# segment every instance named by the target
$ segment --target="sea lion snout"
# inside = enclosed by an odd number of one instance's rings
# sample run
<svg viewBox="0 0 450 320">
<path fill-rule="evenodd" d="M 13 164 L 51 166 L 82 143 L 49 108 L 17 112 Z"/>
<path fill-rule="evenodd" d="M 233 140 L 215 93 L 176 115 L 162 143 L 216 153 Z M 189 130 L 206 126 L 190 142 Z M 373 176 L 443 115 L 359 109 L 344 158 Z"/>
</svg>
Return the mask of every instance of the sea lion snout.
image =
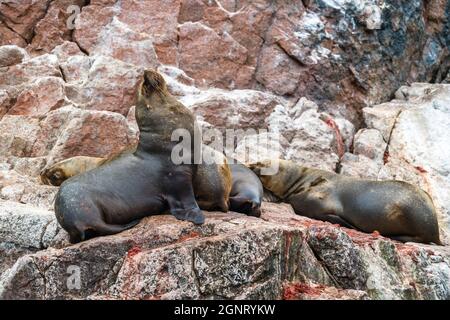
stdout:
<svg viewBox="0 0 450 320">
<path fill-rule="evenodd" d="M 40 173 L 40 178 L 42 183 L 47 185 L 60 186 L 64 180 L 66 180 L 65 174 L 59 169 L 55 169 L 49 168 L 50 169 L 44 168 Z"/>
<path fill-rule="evenodd" d="M 144 95 L 148 96 L 154 91 L 164 91 L 166 88 L 166 83 L 162 75 L 157 72 L 149 69 L 144 71 L 143 83 L 142 84 L 141 91 L 147 91 L 145 92 L 141 92 L 145 94 Z"/>
</svg>

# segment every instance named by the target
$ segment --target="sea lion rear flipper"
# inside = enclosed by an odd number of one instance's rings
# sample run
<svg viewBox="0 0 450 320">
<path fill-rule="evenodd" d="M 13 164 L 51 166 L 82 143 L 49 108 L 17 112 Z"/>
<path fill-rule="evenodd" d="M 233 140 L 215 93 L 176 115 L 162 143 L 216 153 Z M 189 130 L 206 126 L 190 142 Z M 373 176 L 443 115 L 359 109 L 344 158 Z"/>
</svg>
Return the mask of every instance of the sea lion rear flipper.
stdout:
<svg viewBox="0 0 450 320">
<path fill-rule="evenodd" d="M 97 223 L 91 227 L 83 231 L 80 236 L 82 242 L 99 235 L 101 236 L 110 235 L 116 234 L 131 228 L 138 224 L 140 222 L 140 218 L 127 224 L 122 225 L 114 224 L 101 223 Z"/>
<path fill-rule="evenodd" d="M 390 238 L 404 243 L 408 242 L 427 243 L 432 243 L 436 245 L 443 245 L 440 240 L 440 239 L 433 240 L 427 239 L 423 239 L 422 237 L 418 236 L 413 236 L 403 235 L 401 236 L 387 236 Z"/>
<path fill-rule="evenodd" d="M 345 220 L 340 217 L 336 215 L 328 214 L 325 218 L 326 221 L 336 224 L 338 224 L 344 227 L 358 230 L 358 228 L 357 228 Z"/>
</svg>

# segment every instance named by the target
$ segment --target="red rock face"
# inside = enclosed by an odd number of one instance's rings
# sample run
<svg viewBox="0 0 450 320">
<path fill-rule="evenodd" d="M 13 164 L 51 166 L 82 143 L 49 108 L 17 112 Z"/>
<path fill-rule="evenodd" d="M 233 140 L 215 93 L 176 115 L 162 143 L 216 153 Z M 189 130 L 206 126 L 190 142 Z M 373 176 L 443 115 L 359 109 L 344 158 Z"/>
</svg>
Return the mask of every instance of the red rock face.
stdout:
<svg viewBox="0 0 450 320">
<path fill-rule="evenodd" d="M 26 86 L 22 92 L 18 96 L 16 102 L 9 110 L 7 114 L 12 115 L 42 116 L 50 111 L 61 107 L 64 103 L 65 94 L 64 87 L 64 82 L 61 78 L 55 77 L 42 77 Z"/>
</svg>

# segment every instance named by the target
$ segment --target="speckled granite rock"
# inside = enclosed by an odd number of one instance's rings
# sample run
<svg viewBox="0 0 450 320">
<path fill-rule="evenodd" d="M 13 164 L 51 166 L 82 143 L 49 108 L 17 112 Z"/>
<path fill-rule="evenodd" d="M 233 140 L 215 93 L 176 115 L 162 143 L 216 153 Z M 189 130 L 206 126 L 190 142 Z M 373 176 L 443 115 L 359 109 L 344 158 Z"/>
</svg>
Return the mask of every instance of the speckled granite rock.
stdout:
<svg viewBox="0 0 450 320">
<path fill-rule="evenodd" d="M 96 238 L 76 245 L 66 245 L 59 249 L 51 248 L 34 253 L 22 255 L 13 266 L 3 272 L 0 277 L 0 297 L 4 299 L 76 299 L 80 298 L 137 299 L 205 299 L 216 298 L 241 299 L 450 299 L 450 252 L 448 248 L 395 242 L 375 234 L 365 234 L 326 223 L 296 216 L 288 205 L 264 203 L 262 219 L 255 218 L 233 213 L 208 213 L 206 222 L 202 227 L 179 221 L 167 215 L 146 218 L 135 228 L 116 235 Z M 13 241 L 1 233 L 0 243 Z M 40 214 L 29 212 L 30 220 Z M 78 288 L 74 276 L 79 278 Z M 16 221 L 15 217 L 9 217 L 10 221 Z"/>
</svg>

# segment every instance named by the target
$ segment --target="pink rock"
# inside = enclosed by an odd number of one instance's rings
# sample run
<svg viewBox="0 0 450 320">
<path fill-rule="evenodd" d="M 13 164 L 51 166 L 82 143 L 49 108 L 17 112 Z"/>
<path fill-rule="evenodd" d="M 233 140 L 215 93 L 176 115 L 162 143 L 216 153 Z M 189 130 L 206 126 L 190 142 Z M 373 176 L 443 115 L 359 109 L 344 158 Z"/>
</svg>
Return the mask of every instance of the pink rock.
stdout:
<svg viewBox="0 0 450 320">
<path fill-rule="evenodd" d="M 85 70 L 80 74 L 80 78 L 70 78 L 70 80 L 83 80 L 83 82 L 77 85 L 68 86 L 67 93 L 67 97 L 74 102 L 83 106 L 83 108 L 94 110 L 102 110 L 116 112 L 126 116 L 131 106 L 134 105 L 136 88 L 141 78 L 142 70 L 137 67 L 109 57 L 104 56 L 100 56 L 86 66 L 89 70 Z M 66 70 L 76 70 L 77 60 L 72 66 L 73 69 L 70 69 L 70 60 L 68 62 L 69 66 Z M 85 60 L 88 57 L 79 56 L 75 56 Z"/>
<path fill-rule="evenodd" d="M 8 114 L 13 115 L 42 116 L 48 112 L 57 108 L 63 105 L 65 96 L 64 87 L 64 82 L 61 78 L 53 77 L 41 77 L 26 85 L 24 90 L 18 95 L 16 103 L 9 109 Z"/>
<path fill-rule="evenodd" d="M 7 156 L 28 157 L 32 155 L 32 151 L 34 143 L 36 140 L 37 134 L 39 130 L 39 119 L 26 116 L 21 116 L 5 115 L 0 122 L 0 155 Z"/>
<path fill-rule="evenodd" d="M 153 42 L 159 61 L 164 64 L 171 64 L 175 65 L 177 60 L 177 34 L 178 16 L 180 9 L 180 0 L 149 0 L 145 1 L 131 0 L 121 1 L 121 8 L 118 16 L 119 20 L 127 24 L 137 32 L 145 32 L 153 37 Z"/>
<path fill-rule="evenodd" d="M 34 35 L 31 43 L 28 49 L 35 54 L 41 54 L 45 52 L 49 52 L 62 43 L 67 40 L 71 40 L 72 30 L 70 23 L 75 20 L 75 16 L 79 11 L 72 11 L 70 6 L 76 6 L 81 12 L 81 8 L 85 2 L 84 0 L 60 0 L 51 2 L 44 17 L 37 23 L 34 29 Z"/>
<path fill-rule="evenodd" d="M 267 129 L 266 119 L 276 106 L 283 103 L 281 99 L 273 95 L 253 90 L 244 90 L 222 91 L 218 91 L 205 92 L 205 94 L 199 96 L 197 100 L 192 104 L 188 104 L 196 115 L 200 116 L 204 120 L 215 126 L 220 128 L 237 129 L 245 129 L 249 128 L 260 129 Z"/>
<path fill-rule="evenodd" d="M 218 34 L 212 29 L 198 22 L 194 23 L 189 22 L 182 24 L 179 28 L 179 66 L 190 76 L 194 78 L 199 85 L 204 85 L 222 88 L 244 88 L 249 86 L 255 69 L 246 65 L 248 53 L 247 49 L 234 40 L 229 34 L 225 32 Z"/>
<path fill-rule="evenodd" d="M 127 25 L 121 22 L 117 18 L 113 18 L 112 22 L 102 29 L 100 33 L 95 46 L 90 51 L 90 55 L 103 55 L 113 57 L 113 58 L 145 68 L 151 68 L 156 69 L 159 64 L 152 42 L 152 39 L 150 35 L 146 33 L 139 33 L 133 30 Z"/>
<path fill-rule="evenodd" d="M 110 6 L 114 3 L 99 3 L 99 1 L 93 2 L 92 0 L 90 5 L 83 8 L 82 13 L 77 18 L 75 22 L 75 29 L 73 33 L 73 38 L 83 51 L 90 52 L 97 42 L 100 33 L 103 28 L 112 21 L 114 14 L 114 9 Z"/>
<path fill-rule="evenodd" d="M 23 61 L 29 58 L 28 54 L 24 49 L 14 45 L 6 45 L 0 47 L 0 68 L 3 67 L 8 67 L 14 65 L 19 64 Z"/>
<path fill-rule="evenodd" d="M 37 23 L 45 14 L 50 0 L 37 1 L 31 0 L 22 0 L 20 1 L 11 1 L 0 3 L 0 11 L 2 14 L 2 19 L 9 29 L 21 36 L 24 40 L 29 41 L 33 38 L 33 31 Z"/>
<path fill-rule="evenodd" d="M 91 111 L 78 109 L 71 106 L 68 106 L 49 113 L 46 119 L 42 121 L 33 150 L 33 156 L 49 155 L 48 163 L 53 163 L 71 157 L 79 155 L 101 157 L 117 153 L 127 147 L 136 143 L 137 134 L 128 124 L 126 118 L 118 114 L 104 111 Z"/>
<path fill-rule="evenodd" d="M 0 84 L 4 86 L 16 86 L 24 83 L 36 78 L 41 77 L 51 76 L 56 77 L 62 76 L 59 68 L 57 56 L 50 54 L 45 54 L 25 61 L 20 64 L 17 64 L 9 68 L 0 69 Z"/>
<path fill-rule="evenodd" d="M 270 46 L 262 49 L 256 76 L 257 81 L 264 85 L 267 89 L 271 90 L 280 95 L 292 94 L 296 91 L 299 81 L 298 75 L 302 73 L 302 67 L 295 61 L 284 53 L 281 49 L 276 46 Z"/>
<path fill-rule="evenodd" d="M 25 40 L 19 35 L 7 27 L 7 26 L 4 22 L 0 21 L 0 45 L 15 45 L 21 47 L 26 47 L 27 44 Z"/>
</svg>

